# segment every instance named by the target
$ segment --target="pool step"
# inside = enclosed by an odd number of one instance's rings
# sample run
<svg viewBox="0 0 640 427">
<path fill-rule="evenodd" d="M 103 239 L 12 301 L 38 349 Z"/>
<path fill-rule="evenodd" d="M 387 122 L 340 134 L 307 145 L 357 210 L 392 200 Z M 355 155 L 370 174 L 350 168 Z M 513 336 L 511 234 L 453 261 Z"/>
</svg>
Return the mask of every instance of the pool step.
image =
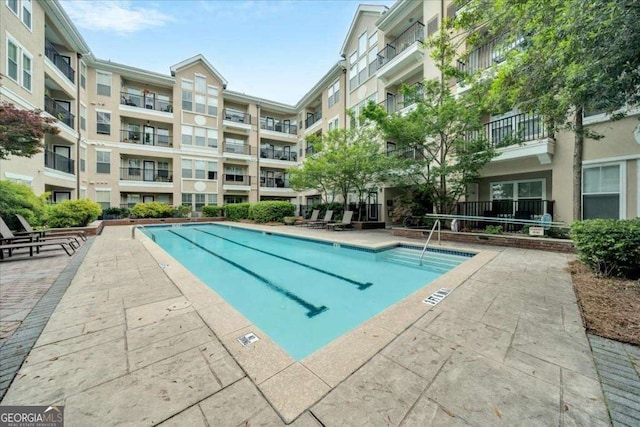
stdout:
<svg viewBox="0 0 640 427">
<path fill-rule="evenodd" d="M 420 251 L 412 250 L 404 250 L 401 248 L 397 248 L 388 251 L 382 255 L 381 260 L 392 263 L 411 267 L 423 269 L 440 273 L 445 273 L 465 260 L 453 255 L 436 253 L 427 251 L 422 260 L 422 265 L 420 265 Z"/>
<path fill-rule="evenodd" d="M 467 259 L 459 255 L 455 255 L 451 254 L 443 253 L 427 250 L 425 253 L 425 257 L 430 255 L 434 255 L 443 260 L 448 260 L 453 261 L 457 264 L 463 262 Z M 388 252 L 391 252 L 400 254 L 404 254 L 412 256 L 416 256 L 419 258 L 421 250 L 405 248 L 395 248 Z"/>
</svg>

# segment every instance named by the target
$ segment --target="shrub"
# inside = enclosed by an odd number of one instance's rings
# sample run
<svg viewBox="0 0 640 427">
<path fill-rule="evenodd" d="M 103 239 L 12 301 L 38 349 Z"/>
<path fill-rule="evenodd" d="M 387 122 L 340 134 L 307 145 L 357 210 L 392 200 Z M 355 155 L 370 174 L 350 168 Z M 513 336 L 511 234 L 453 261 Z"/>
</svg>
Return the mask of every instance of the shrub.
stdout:
<svg viewBox="0 0 640 427">
<path fill-rule="evenodd" d="M 578 251 L 579 258 L 594 271 L 605 276 L 618 276 L 633 279 L 640 278 L 640 217 L 629 220 L 597 219 L 574 222 L 571 228 L 571 237 Z"/>
<path fill-rule="evenodd" d="M 285 201 L 262 201 L 251 205 L 249 213 L 249 218 L 254 220 L 259 223 L 264 223 L 272 221 L 283 222 L 284 217 L 293 215 L 295 211 L 295 206 L 289 202 Z"/>
<path fill-rule="evenodd" d="M 225 206 L 226 218 L 232 221 L 237 221 L 241 219 L 249 219 L 249 215 L 250 205 L 249 203 L 239 203 L 235 204 L 229 204 Z"/>
<path fill-rule="evenodd" d="M 180 205 L 172 208 L 172 216 L 175 218 L 184 218 L 188 216 L 188 215 L 191 211 L 191 207 L 189 206 L 184 205 Z"/>
<path fill-rule="evenodd" d="M 83 227 L 95 220 L 101 215 L 102 211 L 100 205 L 87 199 L 81 199 L 77 200 L 68 200 L 49 206 L 48 209 L 47 223 L 49 227 L 55 228 L 74 227 Z"/>
<path fill-rule="evenodd" d="M 174 216 L 175 211 L 173 207 L 165 203 L 155 202 L 150 202 L 146 203 L 137 203 L 130 211 L 131 215 L 134 215 L 138 218 L 166 218 Z"/>
<path fill-rule="evenodd" d="M 202 212 L 205 217 L 221 217 L 225 215 L 225 206 L 209 205 L 207 205 L 202 208 Z"/>
<path fill-rule="evenodd" d="M 31 188 L 27 185 L 15 183 L 3 179 L 0 183 L 0 215 L 11 229 L 16 230 L 21 229 L 19 223 L 15 217 L 15 214 L 20 214 L 33 226 L 38 226 L 42 224 L 45 214 L 45 201 L 47 193 L 39 197 L 35 195 Z"/>
<path fill-rule="evenodd" d="M 503 227 L 500 225 L 487 225 L 485 228 L 484 233 L 489 234 L 502 234 L 503 230 Z"/>
<path fill-rule="evenodd" d="M 102 211 L 102 215 L 103 219 L 112 219 L 125 218 L 129 217 L 129 209 L 127 208 L 112 207 L 105 209 Z"/>
</svg>

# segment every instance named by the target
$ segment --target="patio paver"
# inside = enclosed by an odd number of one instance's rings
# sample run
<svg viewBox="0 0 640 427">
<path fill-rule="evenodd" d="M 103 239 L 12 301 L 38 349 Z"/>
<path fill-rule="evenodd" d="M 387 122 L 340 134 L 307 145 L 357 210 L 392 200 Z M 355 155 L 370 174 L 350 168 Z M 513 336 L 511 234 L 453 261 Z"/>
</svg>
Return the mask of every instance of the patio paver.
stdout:
<svg viewBox="0 0 640 427">
<path fill-rule="evenodd" d="M 564 271 L 569 255 L 517 249 L 505 249 L 456 288 L 453 293 L 425 314 L 406 316 L 414 324 L 406 329 L 391 321 L 387 331 L 384 322 L 374 318 L 365 327 L 376 341 L 370 350 L 354 354 L 354 368 L 334 377 L 315 376 L 306 359 L 302 365 L 280 358 L 286 363 L 252 367 L 254 347 L 248 347 L 237 364 L 228 349 L 239 344 L 234 339 L 245 331 L 243 322 L 235 318 L 231 328 L 216 324 L 213 330 L 200 312 L 218 304 L 199 291 L 187 296 L 170 280 L 156 260 L 139 240 L 131 240 L 130 227 L 108 227 L 95 241 L 48 325 L 2 404 L 65 404 L 66 425 L 203 425 L 280 425 L 293 421 L 293 425 L 345 424 L 398 425 L 609 425 L 607 413 L 587 338 L 582 328 L 569 274 Z M 396 241 L 395 237 L 384 231 L 337 233 L 288 227 L 264 228 L 330 239 L 337 238 L 367 244 Z M 313 378 L 313 393 L 296 397 L 285 386 Z M 168 308 L 184 301 L 193 303 L 180 309 Z M 219 327 L 225 335 L 214 334 Z"/>
</svg>

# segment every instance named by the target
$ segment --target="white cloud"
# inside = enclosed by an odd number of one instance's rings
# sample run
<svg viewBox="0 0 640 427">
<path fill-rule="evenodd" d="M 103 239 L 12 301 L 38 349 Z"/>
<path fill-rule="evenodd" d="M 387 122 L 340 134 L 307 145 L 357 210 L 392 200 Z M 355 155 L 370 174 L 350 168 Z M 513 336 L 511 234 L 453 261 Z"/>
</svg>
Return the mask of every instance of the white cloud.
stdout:
<svg viewBox="0 0 640 427">
<path fill-rule="evenodd" d="M 119 34 L 129 34 L 145 30 L 154 27 L 161 27 L 173 20 L 173 17 L 161 12 L 148 3 L 143 3 L 148 7 L 136 7 L 129 1 L 120 1 L 112 0 L 92 1 L 64 0 L 63 5 L 67 13 L 78 27 L 90 30 L 115 32 Z"/>
</svg>

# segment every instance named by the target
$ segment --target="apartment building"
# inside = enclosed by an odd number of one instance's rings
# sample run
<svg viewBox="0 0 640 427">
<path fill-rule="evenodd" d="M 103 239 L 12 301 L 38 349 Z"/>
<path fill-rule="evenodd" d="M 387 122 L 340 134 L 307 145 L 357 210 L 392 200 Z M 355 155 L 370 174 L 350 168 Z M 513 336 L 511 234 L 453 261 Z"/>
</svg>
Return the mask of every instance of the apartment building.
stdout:
<svg viewBox="0 0 640 427">
<path fill-rule="evenodd" d="M 61 133 L 44 138 L 45 151 L 31 158 L 12 158 L 0 162 L 0 178 L 30 184 L 36 193 L 51 192 L 52 202 L 85 197 L 96 201 L 106 208 L 152 201 L 187 205 L 197 212 L 203 205 L 265 200 L 287 200 L 304 208 L 322 197 L 313 191 L 299 193 L 290 188 L 288 170 L 300 164 L 314 149 L 305 143 L 305 137 L 356 124 L 346 113 L 347 109 L 356 115 L 370 100 L 383 105 L 390 111 L 409 111 L 413 104 L 398 92 L 403 84 L 420 86 L 422 79 L 437 78 L 437 70 L 420 41 L 437 31 L 444 16 L 453 17 L 457 11 L 451 1 L 422 1 L 400 0 L 391 7 L 359 5 L 339 52 L 342 58 L 293 106 L 227 90 L 227 81 L 202 54 L 176 63 L 166 75 L 96 58 L 57 1 L 3 0 L 0 6 L 0 57 L 0 101 L 10 102 L 21 108 L 40 109 L 57 120 Z M 571 162 L 573 146 L 572 134 L 547 135 L 538 116 L 516 111 L 485 117 L 484 132 L 500 153 L 482 172 L 482 178 L 470 188 L 469 197 L 460 207 L 462 213 L 484 213 L 498 205 L 503 210 L 528 210 L 537 215 L 550 211 L 556 220 L 571 221 Z M 640 146 L 633 136 L 638 114 L 612 124 L 605 115 L 593 113 L 584 121 L 607 136 L 603 140 L 586 142 L 583 192 L 585 217 L 600 216 L 626 218 L 640 215 Z M 367 199 L 370 219 L 386 220 L 399 190 L 385 186 L 371 189 Z M 490 43 L 458 65 L 469 72 L 488 67 L 500 58 Z M 502 147 L 507 135 L 525 128 L 525 143 Z M 399 152 L 390 140 L 385 147 L 389 155 L 420 156 L 420 151 Z M 463 85 L 453 85 L 451 89 L 463 94 Z"/>
</svg>

